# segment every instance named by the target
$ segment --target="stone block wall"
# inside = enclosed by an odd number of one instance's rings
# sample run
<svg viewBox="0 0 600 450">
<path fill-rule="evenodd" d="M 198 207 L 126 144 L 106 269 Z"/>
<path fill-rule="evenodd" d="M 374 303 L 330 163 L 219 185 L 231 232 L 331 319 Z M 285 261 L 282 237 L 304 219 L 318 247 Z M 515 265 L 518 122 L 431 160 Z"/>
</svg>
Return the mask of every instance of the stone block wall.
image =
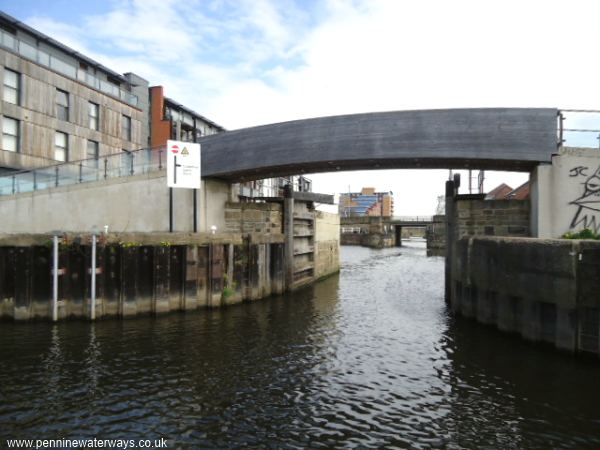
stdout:
<svg viewBox="0 0 600 450">
<path fill-rule="evenodd" d="M 281 234 L 283 225 L 282 206 L 277 203 L 241 203 L 227 202 L 225 205 L 225 220 L 227 232 L 244 234 L 251 233 Z"/>
<path fill-rule="evenodd" d="M 484 200 L 482 195 L 458 195 L 456 199 L 456 224 L 458 237 L 477 235 L 500 236 L 519 236 L 526 237 L 530 236 L 530 205 L 529 200 Z"/>
<path fill-rule="evenodd" d="M 433 223 L 427 226 L 425 235 L 427 242 L 427 252 L 428 256 L 445 256 L 446 240 L 446 230 L 445 215 L 435 215 L 433 218 Z"/>
<path fill-rule="evenodd" d="M 496 237 L 472 237 L 459 239 L 455 247 L 455 263 L 452 268 L 452 288 L 451 303 L 453 310 L 484 323 L 494 325 L 501 330 L 520 334 L 525 339 L 550 343 L 559 349 L 600 354 L 600 280 L 597 275 L 600 271 L 600 242 L 590 241 Z"/>
<path fill-rule="evenodd" d="M 339 272 L 340 264 L 339 252 L 340 242 L 340 220 L 339 215 L 316 210 L 315 215 L 315 278 L 317 279 Z"/>
</svg>

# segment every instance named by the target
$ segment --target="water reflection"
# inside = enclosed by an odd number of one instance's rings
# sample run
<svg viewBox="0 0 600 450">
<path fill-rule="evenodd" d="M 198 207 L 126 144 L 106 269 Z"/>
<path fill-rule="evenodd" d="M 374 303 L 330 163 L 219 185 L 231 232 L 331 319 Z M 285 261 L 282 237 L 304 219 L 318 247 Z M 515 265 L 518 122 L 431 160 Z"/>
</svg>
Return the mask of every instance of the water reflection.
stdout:
<svg viewBox="0 0 600 450">
<path fill-rule="evenodd" d="M 600 445 L 600 388 L 600 363 L 596 360 L 576 359 L 449 315 L 443 299 L 443 261 L 440 257 L 426 258 L 422 243 L 407 242 L 405 247 L 379 251 L 361 248 L 342 248 L 344 265 L 341 274 L 291 295 L 225 309 L 119 321 L 19 324 L 0 324 L 0 437 L 87 437 L 135 439 L 169 438 L 170 448 L 307 447 L 471 448 L 487 446 L 497 448 L 591 447 Z"/>
</svg>

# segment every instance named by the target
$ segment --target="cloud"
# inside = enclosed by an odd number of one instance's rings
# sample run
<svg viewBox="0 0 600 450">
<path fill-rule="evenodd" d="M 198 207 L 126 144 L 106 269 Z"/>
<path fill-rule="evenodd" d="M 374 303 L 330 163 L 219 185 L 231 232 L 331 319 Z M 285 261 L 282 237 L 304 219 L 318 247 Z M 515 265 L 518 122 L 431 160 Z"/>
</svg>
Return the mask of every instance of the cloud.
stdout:
<svg viewBox="0 0 600 450">
<path fill-rule="evenodd" d="M 126 0 L 110 4 L 107 12 L 86 17 L 81 27 L 54 21 L 48 17 L 31 18 L 27 22 L 114 69 L 137 72 L 154 84 L 164 84 L 166 94 L 230 129 L 308 117 L 386 110 L 465 107 L 516 106 L 595 108 L 600 104 L 597 76 L 600 63 L 596 55 L 598 3 L 593 1 L 492 1 L 458 0 L 454 1 L 332 0 L 302 4 L 291 0 L 226 0 L 177 2 L 172 0 Z M 435 209 L 435 192 L 443 191 L 444 174 L 432 171 L 425 188 L 416 194 L 416 201 L 406 199 L 397 206 Z M 330 177 L 316 176 L 320 189 L 328 192 L 349 183 L 368 184 L 369 175 L 353 173 Z M 396 178 L 377 177 L 390 185 L 377 188 L 403 192 L 411 188 L 398 179 L 413 180 L 412 172 L 396 172 Z M 339 180 L 336 188 L 329 180 Z"/>
</svg>

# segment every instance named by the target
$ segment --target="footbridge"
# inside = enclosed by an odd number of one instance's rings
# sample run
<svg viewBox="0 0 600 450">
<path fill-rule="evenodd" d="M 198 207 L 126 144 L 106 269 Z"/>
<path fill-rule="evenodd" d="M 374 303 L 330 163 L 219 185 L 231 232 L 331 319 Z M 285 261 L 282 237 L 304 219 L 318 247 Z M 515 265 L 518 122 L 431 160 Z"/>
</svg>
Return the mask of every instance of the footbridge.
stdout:
<svg viewBox="0 0 600 450">
<path fill-rule="evenodd" d="M 202 148 L 202 176 L 239 181 L 306 173 L 395 168 L 464 168 L 529 171 L 539 164 L 550 162 L 552 154 L 557 152 L 557 108 L 480 108 L 473 109 L 422 110 L 368 113 L 299 120 L 241 129 L 205 137 L 201 140 Z"/>
</svg>

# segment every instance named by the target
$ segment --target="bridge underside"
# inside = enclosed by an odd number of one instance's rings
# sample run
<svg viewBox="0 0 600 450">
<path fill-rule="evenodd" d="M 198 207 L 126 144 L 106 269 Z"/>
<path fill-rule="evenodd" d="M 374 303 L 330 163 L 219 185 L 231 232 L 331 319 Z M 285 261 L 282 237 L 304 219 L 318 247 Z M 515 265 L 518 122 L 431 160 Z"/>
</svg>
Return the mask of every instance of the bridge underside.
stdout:
<svg viewBox="0 0 600 450">
<path fill-rule="evenodd" d="M 557 109 L 495 108 L 485 109 L 428 110 L 387 112 L 328 117 L 293 121 L 237 130 L 202 138 L 202 176 L 239 181 L 306 173 L 401 168 L 442 168 L 528 171 L 540 163 L 549 163 L 557 148 L 556 123 Z"/>
</svg>

